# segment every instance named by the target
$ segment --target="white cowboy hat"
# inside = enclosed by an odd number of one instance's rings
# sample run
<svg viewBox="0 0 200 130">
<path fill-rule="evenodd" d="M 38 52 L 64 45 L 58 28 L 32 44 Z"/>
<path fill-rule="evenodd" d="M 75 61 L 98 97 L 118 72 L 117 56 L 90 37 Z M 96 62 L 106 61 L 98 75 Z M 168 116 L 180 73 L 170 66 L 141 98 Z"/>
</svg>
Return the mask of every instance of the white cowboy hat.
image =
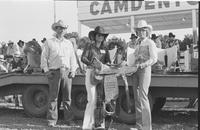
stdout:
<svg viewBox="0 0 200 130">
<path fill-rule="evenodd" d="M 68 27 L 69 26 L 65 26 L 62 20 L 59 20 L 59 21 L 52 24 L 52 30 L 54 30 L 55 32 L 56 27 L 63 27 L 61 28 L 67 29 Z"/>
<path fill-rule="evenodd" d="M 143 28 L 148 28 L 151 32 L 153 30 L 152 26 L 148 24 L 147 23 L 145 20 L 142 20 L 138 21 L 138 23 L 136 27 L 134 28 L 135 30 Z"/>
<path fill-rule="evenodd" d="M 14 44 L 14 42 L 10 40 L 9 40 L 7 44 L 9 45 L 10 44 Z"/>
</svg>

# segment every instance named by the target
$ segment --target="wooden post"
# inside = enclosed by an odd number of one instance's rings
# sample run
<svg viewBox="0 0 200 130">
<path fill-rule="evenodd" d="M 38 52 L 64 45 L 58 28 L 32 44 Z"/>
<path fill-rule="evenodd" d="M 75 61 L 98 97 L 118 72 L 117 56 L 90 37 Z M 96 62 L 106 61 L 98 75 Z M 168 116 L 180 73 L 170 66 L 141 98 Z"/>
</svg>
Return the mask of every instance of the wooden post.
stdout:
<svg viewBox="0 0 200 130">
<path fill-rule="evenodd" d="M 78 19 L 78 33 L 81 38 L 81 23 Z"/>
<path fill-rule="evenodd" d="M 131 29 L 131 33 L 134 33 L 135 32 L 134 28 L 135 24 L 133 23 L 135 23 L 135 19 L 134 16 L 131 16 L 130 19 L 130 23 L 131 27 L 130 25 Z"/>
<path fill-rule="evenodd" d="M 192 11 L 192 21 L 193 35 L 193 40 L 194 44 L 197 44 L 197 11 L 198 10 L 194 9 Z"/>
</svg>

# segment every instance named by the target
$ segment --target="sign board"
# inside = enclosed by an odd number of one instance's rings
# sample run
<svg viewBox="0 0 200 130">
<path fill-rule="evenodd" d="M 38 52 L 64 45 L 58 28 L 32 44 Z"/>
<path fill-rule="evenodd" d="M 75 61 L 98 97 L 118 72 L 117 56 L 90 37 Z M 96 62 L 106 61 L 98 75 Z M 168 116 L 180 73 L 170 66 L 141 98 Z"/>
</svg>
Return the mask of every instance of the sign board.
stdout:
<svg viewBox="0 0 200 130">
<path fill-rule="evenodd" d="M 158 13 L 170 12 L 177 11 L 183 11 L 195 9 L 198 9 L 198 1 L 125 1 L 127 0 L 119 1 L 110 1 L 106 0 L 104 1 L 78 1 L 78 18 L 80 21 L 96 19 L 120 17 L 130 16 L 135 15 Z"/>
<path fill-rule="evenodd" d="M 194 56 L 192 56 L 196 59 L 198 59 L 198 51 L 196 51 L 195 53 L 194 51 Z"/>
<path fill-rule="evenodd" d="M 112 100 L 116 99 L 118 97 L 119 91 L 117 77 L 114 75 L 106 75 L 104 78 L 104 85 L 105 99 L 106 103 L 111 101 Z"/>
</svg>

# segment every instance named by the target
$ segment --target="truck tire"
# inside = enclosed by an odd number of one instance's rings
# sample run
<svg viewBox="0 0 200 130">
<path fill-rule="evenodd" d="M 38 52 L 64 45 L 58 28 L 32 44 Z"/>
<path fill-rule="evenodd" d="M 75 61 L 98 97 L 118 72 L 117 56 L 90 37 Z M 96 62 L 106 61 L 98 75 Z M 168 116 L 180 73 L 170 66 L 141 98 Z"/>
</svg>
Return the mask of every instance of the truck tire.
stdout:
<svg viewBox="0 0 200 130">
<path fill-rule="evenodd" d="M 27 88 L 23 93 L 22 97 L 22 101 L 23 107 L 27 115 L 28 114 L 29 116 L 40 117 L 44 117 L 46 115 L 48 103 L 48 88 L 47 86 L 39 85 L 34 85 L 27 87 Z"/>
<path fill-rule="evenodd" d="M 85 87 L 81 86 L 75 86 L 72 90 L 72 102 L 71 106 L 72 104 L 72 109 L 74 114 L 77 120 L 78 119 L 83 119 L 84 115 L 85 107 L 86 109 L 87 99 L 87 93 Z"/>
<path fill-rule="evenodd" d="M 133 93 L 130 92 L 130 101 L 131 113 L 129 113 L 127 112 L 126 101 L 126 95 L 124 91 L 121 91 L 122 93 L 119 100 L 120 100 L 120 110 L 118 118 L 118 120 L 127 124 L 134 124 L 136 120 L 135 117 L 136 116 L 135 113 L 135 108 L 134 97 Z M 150 105 L 151 111 L 154 103 L 153 97 L 152 99 L 151 93 L 149 93 L 148 97 L 149 99 Z"/>
<path fill-rule="evenodd" d="M 153 112 L 157 112 L 160 111 L 165 104 L 166 102 L 166 97 L 158 97 L 160 98 L 156 98 L 155 101 L 154 105 L 153 106 Z"/>
</svg>

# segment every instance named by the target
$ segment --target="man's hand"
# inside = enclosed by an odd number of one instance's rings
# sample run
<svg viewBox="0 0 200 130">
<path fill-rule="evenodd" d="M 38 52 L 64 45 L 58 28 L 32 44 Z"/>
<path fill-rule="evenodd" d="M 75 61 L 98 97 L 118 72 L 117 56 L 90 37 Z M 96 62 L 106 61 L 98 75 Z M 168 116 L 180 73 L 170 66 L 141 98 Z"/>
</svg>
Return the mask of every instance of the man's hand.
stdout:
<svg viewBox="0 0 200 130">
<path fill-rule="evenodd" d="M 92 66 L 96 69 L 102 70 L 101 69 L 102 66 L 101 63 L 102 65 L 101 61 L 100 61 L 96 58 L 94 58 L 92 62 Z"/>
<path fill-rule="evenodd" d="M 69 77 L 70 78 L 74 78 L 75 76 L 75 72 L 69 72 L 68 78 Z"/>
<path fill-rule="evenodd" d="M 148 66 L 144 63 L 140 63 L 142 64 L 139 64 L 139 68 L 143 69 L 144 68 Z"/>
<path fill-rule="evenodd" d="M 45 75 L 48 76 L 46 77 L 50 79 L 53 78 L 54 75 L 52 71 L 48 71 L 46 73 L 45 71 Z"/>
</svg>

